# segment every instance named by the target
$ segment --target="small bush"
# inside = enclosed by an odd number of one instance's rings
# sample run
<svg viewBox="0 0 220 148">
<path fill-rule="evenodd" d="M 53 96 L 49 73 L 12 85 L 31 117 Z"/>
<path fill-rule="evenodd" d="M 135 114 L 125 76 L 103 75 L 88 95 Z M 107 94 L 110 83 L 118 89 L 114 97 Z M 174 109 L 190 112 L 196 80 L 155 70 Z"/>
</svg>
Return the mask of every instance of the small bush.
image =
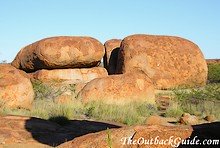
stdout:
<svg viewBox="0 0 220 148">
<path fill-rule="evenodd" d="M 208 64 L 208 81 L 212 83 L 214 82 L 215 83 L 220 83 L 220 64 Z"/>
<path fill-rule="evenodd" d="M 177 102 L 172 102 L 168 108 L 167 109 L 165 113 L 165 116 L 168 117 L 177 117 L 177 118 L 181 117 L 181 116 L 184 112 L 181 107 Z"/>
<path fill-rule="evenodd" d="M 178 89 L 174 90 L 174 96 L 173 101 L 177 103 L 176 104 L 175 107 L 172 107 L 168 108 L 167 112 L 167 116 L 174 116 L 176 113 L 177 117 L 179 112 L 180 115 L 181 111 L 183 112 L 188 112 L 188 113 L 203 117 L 204 116 L 208 115 L 213 114 L 219 119 L 220 115 L 219 116 L 220 110 L 219 108 L 220 102 L 219 103 L 220 98 L 220 83 L 211 83 L 201 88 L 186 89 L 188 90 Z"/>
<path fill-rule="evenodd" d="M 55 94 L 54 93 L 51 87 L 47 85 L 42 83 L 41 81 L 37 80 L 32 80 L 32 83 L 35 94 L 35 99 L 39 99 L 52 98 L 51 95 Z"/>
</svg>

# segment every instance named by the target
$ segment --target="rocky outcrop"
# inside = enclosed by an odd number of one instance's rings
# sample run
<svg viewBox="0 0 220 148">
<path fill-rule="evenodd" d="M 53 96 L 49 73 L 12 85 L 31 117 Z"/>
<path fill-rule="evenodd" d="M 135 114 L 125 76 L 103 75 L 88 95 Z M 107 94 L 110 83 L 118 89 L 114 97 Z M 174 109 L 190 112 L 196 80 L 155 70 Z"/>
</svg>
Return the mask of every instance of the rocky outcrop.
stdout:
<svg viewBox="0 0 220 148">
<path fill-rule="evenodd" d="M 31 105 L 34 99 L 34 93 L 33 88 L 31 82 L 26 73 L 20 70 L 19 70 L 8 64 L 0 64 L 0 107 L 19 108 L 24 108 L 28 109 L 31 108 Z"/>
<path fill-rule="evenodd" d="M 207 78 L 207 66 L 206 62 L 202 53 L 197 45 L 185 39 L 177 37 L 167 36 L 141 35 L 132 35 L 127 37 L 122 41 L 119 53 L 118 61 L 117 66 L 117 73 L 125 73 L 132 72 L 136 69 L 140 69 L 144 71 L 151 79 L 155 85 L 159 89 L 166 89 L 181 86 L 201 86 L 205 85 Z"/>
<path fill-rule="evenodd" d="M 124 148 L 128 147 L 137 148 L 144 148 L 149 146 L 153 148 L 161 148 L 177 146 L 181 140 L 188 138 L 191 134 L 192 132 L 192 128 L 188 126 L 166 126 L 153 125 L 149 126 L 140 126 L 126 127 L 117 129 L 113 129 L 96 133 L 86 135 L 75 139 L 69 142 L 63 144 L 58 147 L 63 148 L 71 148 L 75 147 L 80 148 L 91 148 L 89 147 L 98 148 L 106 148 L 110 147 L 115 148 Z M 162 143 L 162 141 L 168 140 L 171 138 L 170 142 L 166 142 L 166 144 L 158 144 L 159 142 Z M 174 139 L 179 139 L 177 143 L 177 141 L 173 141 L 171 140 L 176 140 Z"/>
<path fill-rule="evenodd" d="M 105 47 L 104 63 L 104 66 L 107 70 L 109 74 L 114 74 L 116 70 L 118 56 L 119 48 L 120 50 L 120 45 L 122 40 L 118 39 L 113 39 L 106 41 L 104 45 Z"/>
<path fill-rule="evenodd" d="M 154 97 L 154 87 L 151 81 L 148 76 L 141 71 L 137 71 L 134 73 L 128 73 L 120 75 L 113 75 L 101 78 L 98 78 L 91 81 L 79 92 L 78 98 L 82 100 L 85 103 L 91 101 L 102 101 L 106 103 L 112 104 L 123 104 L 134 101 L 146 101 L 150 103 L 154 103 L 155 102 Z"/>
<path fill-rule="evenodd" d="M 93 38 L 89 37 L 83 37 L 63 36 L 58 37 L 53 37 L 44 39 L 36 42 L 25 47 L 21 49 L 12 63 L 12 65 L 27 72 L 31 72 L 36 71 L 42 69 L 48 69 L 81 68 L 87 68 L 95 66 L 99 64 L 101 59 L 104 55 L 104 46 L 97 40 Z"/>
<path fill-rule="evenodd" d="M 107 71 L 104 68 L 100 67 L 93 67 L 95 68 L 90 68 L 72 69 L 63 69 L 45 70 L 39 70 L 32 74 L 31 74 L 33 78 L 41 81 L 44 82 L 52 81 L 57 82 L 63 82 L 75 84 L 78 83 L 86 83 L 96 78 L 104 77 L 108 75 Z"/>
</svg>

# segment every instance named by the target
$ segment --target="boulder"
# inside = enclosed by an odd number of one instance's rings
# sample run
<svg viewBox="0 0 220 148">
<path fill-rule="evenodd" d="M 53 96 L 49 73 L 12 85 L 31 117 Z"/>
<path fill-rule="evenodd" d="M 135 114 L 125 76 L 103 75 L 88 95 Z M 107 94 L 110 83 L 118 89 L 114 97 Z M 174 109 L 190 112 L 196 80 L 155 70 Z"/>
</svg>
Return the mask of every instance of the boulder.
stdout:
<svg viewBox="0 0 220 148">
<path fill-rule="evenodd" d="M 83 89 L 79 92 L 78 97 L 80 99 L 85 103 L 92 101 L 102 101 L 106 103 L 112 104 L 124 104 L 129 102 L 138 101 L 146 101 L 150 103 L 155 103 L 154 87 L 151 81 L 148 76 L 141 71 L 137 71 L 134 73 L 128 73 L 120 75 L 112 75 L 105 77 L 101 78 L 97 78 L 91 81 L 85 85 Z"/>
<path fill-rule="evenodd" d="M 148 147 L 157 148 L 164 148 L 178 146 L 181 139 L 182 140 L 188 138 L 191 134 L 193 129 L 189 126 L 166 126 L 154 125 L 148 126 L 144 125 L 146 126 L 139 126 L 125 127 L 117 129 L 112 129 L 96 133 L 94 133 L 83 136 L 73 139 L 73 140 L 60 145 L 59 148 L 71 148 L 75 147 L 80 148 L 91 148 L 89 147 L 98 148 L 106 148 L 110 147 L 115 148 L 125 148 L 129 147 L 136 148 L 144 148 Z M 166 142 L 165 144 L 161 144 L 161 143 L 166 140 L 171 142 Z"/>
<path fill-rule="evenodd" d="M 60 36 L 58 37 L 54 37 L 43 39 L 27 46 L 21 49 L 12 63 L 12 65 L 27 72 L 31 72 L 36 71 L 42 69 L 53 69 L 76 68 L 87 68 L 97 66 L 104 55 L 104 46 L 97 40 L 93 38 L 89 37 L 84 37 L 64 36 Z"/>
<path fill-rule="evenodd" d="M 213 122 L 216 121 L 216 117 L 215 116 L 211 114 L 211 115 L 206 116 L 204 119 L 209 122 Z"/>
<path fill-rule="evenodd" d="M 180 123 L 183 124 L 190 125 L 194 125 L 199 124 L 199 120 L 197 116 L 191 115 L 188 113 L 184 113 L 180 119 Z"/>
<path fill-rule="evenodd" d="M 177 122 L 176 119 L 172 118 L 160 117 L 162 116 L 157 115 L 153 115 L 149 117 L 148 117 L 146 121 L 146 124 L 149 125 L 160 125 L 169 126 L 173 126 L 175 125 L 169 122 Z"/>
<path fill-rule="evenodd" d="M 98 78 L 103 77 L 108 75 L 107 70 L 106 72 L 105 68 L 99 67 L 93 67 L 95 68 L 90 68 L 72 69 L 63 69 L 45 70 L 39 70 L 32 74 L 31 74 L 33 78 L 39 80 L 43 82 L 52 82 L 50 81 L 57 82 L 62 82 L 74 84 L 79 83 L 86 83 L 96 78 Z"/>
<path fill-rule="evenodd" d="M 127 37 L 122 41 L 118 57 L 118 61 L 116 69 L 117 73 L 125 73 L 132 72 L 138 68 L 142 70 L 151 78 L 157 89 L 167 89 L 176 87 L 181 86 L 192 86 L 190 87 L 198 86 L 202 86 L 206 84 L 207 76 L 207 65 L 203 55 L 201 51 L 197 45 L 185 39 L 179 37 L 167 36 L 143 35 L 132 35 Z"/>
<path fill-rule="evenodd" d="M 118 56 L 118 52 L 120 48 L 121 40 L 119 39 L 112 39 L 107 41 L 106 41 L 104 45 L 105 47 L 104 63 L 104 66 L 107 70 L 109 74 L 114 74 L 116 69 Z"/>
<path fill-rule="evenodd" d="M 19 70 L 8 64 L 0 64 L 0 103 L 1 103 L 0 107 L 19 108 L 24 108 L 28 109 L 31 108 L 32 103 L 34 99 L 34 93 L 33 88 L 31 82 L 26 73 L 20 70 Z"/>
</svg>

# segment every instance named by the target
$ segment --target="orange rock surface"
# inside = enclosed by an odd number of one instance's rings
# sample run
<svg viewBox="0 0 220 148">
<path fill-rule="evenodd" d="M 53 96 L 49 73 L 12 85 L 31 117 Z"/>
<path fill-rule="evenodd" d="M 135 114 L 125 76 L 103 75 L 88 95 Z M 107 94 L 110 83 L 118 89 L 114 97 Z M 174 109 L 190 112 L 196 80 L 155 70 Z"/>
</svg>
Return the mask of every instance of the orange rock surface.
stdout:
<svg viewBox="0 0 220 148">
<path fill-rule="evenodd" d="M 12 65 L 18 68 L 28 72 L 32 72 L 41 69 L 49 69 L 72 68 L 84 68 L 96 66 L 104 55 L 104 46 L 97 40 L 93 38 L 89 37 L 84 37 L 64 36 L 54 37 L 43 39 L 27 46 L 21 49 L 12 63 Z"/>
<path fill-rule="evenodd" d="M 8 64 L 0 64 L 0 100 L 1 106 L 12 108 L 27 108 L 27 109 L 31 108 L 33 100 L 34 100 L 34 93 L 33 88 L 31 82 L 26 73 L 20 70 L 19 70 Z"/>
<path fill-rule="evenodd" d="M 201 51 L 197 45 L 185 39 L 178 37 L 167 36 L 145 35 L 132 35 L 127 37 L 122 41 L 117 65 L 117 73 L 123 73 L 132 72 L 136 69 L 140 69 L 144 71 L 152 80 L 155 85 L 157 89 L 166 89 L 181 86 L 202 86 L 206 84 L 207 76 L 207 65 L 203 55 Z"/>
</svg>

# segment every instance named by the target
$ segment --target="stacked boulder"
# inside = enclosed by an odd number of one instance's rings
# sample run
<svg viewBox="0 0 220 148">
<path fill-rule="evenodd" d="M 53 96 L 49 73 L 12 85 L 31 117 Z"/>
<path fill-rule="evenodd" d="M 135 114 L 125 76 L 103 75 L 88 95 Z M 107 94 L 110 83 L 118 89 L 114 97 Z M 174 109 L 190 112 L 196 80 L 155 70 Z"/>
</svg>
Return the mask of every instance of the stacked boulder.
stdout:
<svg viewBox="0 0 220 148">
<path fill-rule="evenodd" d="M 76 84 L 76 87 L 80 86 L 79 90 L 88 82 L 96 78 L 102 77 L 108 75 L 106 70 L 101 67 L 97 67 L 101 60 L 104 55 L 104 46 L 97 40 L 93 38 L 88 37 L 59 36 L 61 37 L 54 37 L 43 39 L 27 46 L 21 49 L 12 63 L 13 66 L 17 68 L 25 71 L 29 73 L 29 76 L 35 80 L 38 80 L 44 83 L 48 83 L 53 82 L 64 84 Z"/>
<path fill-rule="evenodd" d="M 133 101 L 146 101 L 151 103 L 155 103 L 155 99 L 154 89 L 168 89 L 183 86 L 201 86 L 205 85 L 207 78 L 207 65 L 202 53 L 197 45 L 185 39 L 177 37 L 169 36 L 139 35 L 131 35 L 122 40 L 116 39 L 109 40 L 103 45 L 96 39 L 89 37 L 83 37 L 65 36 L 46 38 L 29 45 L 21 49 L 12 63 L 13 66 L 26 72 L 30 73 L 29 76 L 42 82 L 61 82 L 65 84 L 76 84 L 77 91 L 75 96 L 80 100 L 87 102 L 96 100 L 103 101 L 107 103 L 115 103 L 122 104 Z M 98 67 L 104 55 L 104 67 Z"/>
<path fill-rule="evenodd" d="M 104 48 L 102 44 L 97 40 L 93 38 L 89 37 L 77 37 L 63 36 L 58 37 L 54 37 L 48 38 L 38 41 L 23 48 L 17 55 L 15 59 L 12 63 L 12 65 L 27 72 L 32 72 L 43 69 L 55 69 L 76 68 L 90 68 L 98 65 L 101 59 L 104 55 Z"/>
<path fill-rule="evenodd" d="M 56 37 L 48 38 L 38 41 L 23 48 L 17 55 L 15 59 L 12 63 L 13 66 L 27 72 L 31 72 L 30 77 L 45 83 L 52 82 L 60 82 L 70 84 L 76 84 L 77 89 L 75 92 L 79 95 L 76 95 L 78 99 L 84 102 L 97 101 L 103 101 L 107 103 L 113 103 L 122 104 L 134 101 L 146 101 L 154 104 L 154 87 L 152 82 L 147 75 L 144 74 L 141 70 L 134 73 L 133 72 L 120 75 L 109 76 L 105 68 L 97 67 L 103 57 L 106 49 L 106 55 L 109 59 L 106 61 L 117 61 L 117 52 L 118 52 L 121 40 L 113 40 L 105 43 L 105 47 L 96 39 L 89 37 L 66 37 L 62 36 L 60 37 Z M 116 69 L 117 62 L 108 62 L 110 68 L 107 68 L 109 74 L 114 74 Z M 66 96 L 63 97 L 65 100 Z M 117 48 L 115 52 L 115 48 Z"/>
</svg>

